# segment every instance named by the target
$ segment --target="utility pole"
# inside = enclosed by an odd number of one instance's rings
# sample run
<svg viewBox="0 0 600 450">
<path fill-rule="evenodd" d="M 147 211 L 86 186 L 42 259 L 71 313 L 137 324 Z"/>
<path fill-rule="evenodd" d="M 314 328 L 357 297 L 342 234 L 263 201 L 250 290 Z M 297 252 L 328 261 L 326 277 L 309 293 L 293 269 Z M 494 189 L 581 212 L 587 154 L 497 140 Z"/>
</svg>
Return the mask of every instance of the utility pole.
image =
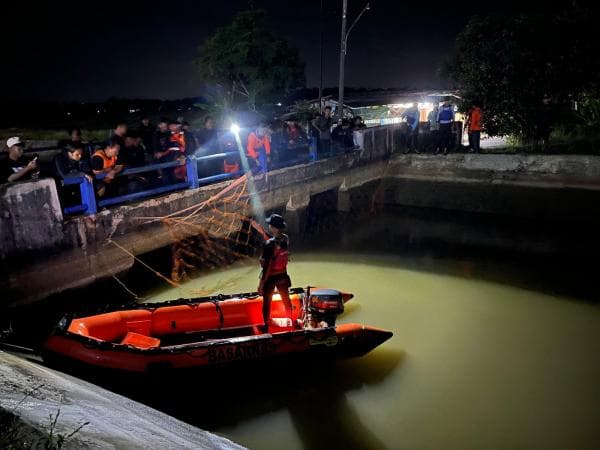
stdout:
<svg viewBox="0 0 600 450">
<path fill-rule="evenodd" d="M 344 91 L 344 77 L 346 46 L 346 31 L 347 9 L 347 0 L 343 0 L 342 19 L 341 33 L 340 54 L 340 66 L 339 71 L 338 102 L 339 120 L 343 119 Z"/>
<path fill-rule="evenodd" d="M 366 4 L 360 13 L 348 29 L 346 32 L 347 10 L 347 0 L 343 0 L 342 21 L 340 52 L 339 86 L 338 102 L 338 106 L 340 113 L 339 119 L 343 119 L 344 85 L 345 57 L 347 50 L 347 42 L 349 34 L 359 20 L 366 11 L 370 10 L 370 3 Z"/>
<path fill-rule="evenodd" d="M 323 32 L 324 34 L 323 27 L 323 20 L 324 22 L 323 13 L 323 0 L 321 0 L 320 5 L 320 72 L 319 95 L 319 113 L 322 114 L 323 110 L 322 100 L 323 94 Z"/>
</svg>

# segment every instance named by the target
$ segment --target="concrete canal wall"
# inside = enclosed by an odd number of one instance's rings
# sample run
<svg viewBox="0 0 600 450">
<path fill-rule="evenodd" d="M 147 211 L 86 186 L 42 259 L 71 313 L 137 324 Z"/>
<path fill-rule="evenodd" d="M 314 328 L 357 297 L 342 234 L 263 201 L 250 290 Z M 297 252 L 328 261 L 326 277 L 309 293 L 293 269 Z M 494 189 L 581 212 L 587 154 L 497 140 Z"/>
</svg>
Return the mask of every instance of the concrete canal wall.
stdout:
<svg viewBox="0 0 600 450">
<path fill-rule="evenodd" d="M 224 438 L 194 427 L 139 403 L 108 391 L 92 384 L 0 351 L 0 414 L 8 414 L 19 419 L 0 430 L 8 448 L 21 448 L 24 442 L 29 442 L 27 448 L 45 448 L 51 428 L 55 439 L 59 436 L 67 437 L 85 423 L 72 437 L 66 439 L 63 448 L 70 449 L 95 448 L 112 449 L 206 449 L 241 450 L 245 448 Z M 59 413 L 53 430 L 51 423 Z"/>
<path fill-rule="evenodd" d="M 266 211 L 275 209 L 285 213 L 292 232 L 302 230 L 306 210 L 314 196 L 332 190 L 337 197 L 336 210 L 351 211 L 359 206 L 355 199 L 362 186 L 375 181 L 381 182 L 375 199 L 376 203 L 528 217 L 581 221 L 600 214 L 600 157 L 577 155 L 475 155 L 471 154 L 431 155 L 405 155 L 400 153 L 394 128 L 371 129 L 365 140 L 365 150 L 307 164 L 275 170 L 255 177 L 256 189 Z M 53 180 L 38 181 L 0 186 L 0 227 L 1 233 L 0 262 L 3 274 L 0 283 L 4 304 L 33 301 L 65 289 L 87 285 L 97 279 L 124 271 L 133 265 L 133 257 L 107 242 L 109 238 L 136 256 L 171 244 L 172 235 L 159 221 L 140 218 L 162 217 L 210 198 L 232 182 L 227 182 L 178 192 L 101 211 L 93 216 L 63 218 Z"/>
</svg>

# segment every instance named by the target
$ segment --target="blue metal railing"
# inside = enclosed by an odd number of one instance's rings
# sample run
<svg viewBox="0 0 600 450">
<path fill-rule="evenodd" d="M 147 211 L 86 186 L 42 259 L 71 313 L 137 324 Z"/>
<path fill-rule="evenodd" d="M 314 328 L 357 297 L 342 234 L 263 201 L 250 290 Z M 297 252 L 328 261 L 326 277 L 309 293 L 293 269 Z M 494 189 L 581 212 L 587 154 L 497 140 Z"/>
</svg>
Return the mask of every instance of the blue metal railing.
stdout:
<svg viewBox="0 0 600 450">
<path fill-rule="evenodd" d="M 227 156 L 227 154 L 221 154 L 198 158 L 186 158 L 185 164 L 186 170 L 186 180 L 178 183 L 155 187 L 132 193 L 103 199 L 96 199 L 93 183 L 83 176 L 69 177 L 62 180 L 65 186 L 78 184 L 81 195 L 81 204 L 64 208 L 65 214 L 70 215 L 83 213 L 87 215 L 97 213 L 99 208 L 114 205 L 183 189 L 194 189 L 202 185 L 239 176 L 242 171 L 216 175 L 199 179 L 198 176 L 197 161 L 207 159 L 214 159 Z M 182 166 L 179 161 L 155 164 L 123 170 L 117 177 L 157 171 L 158 170 Z M 106 174 L 99 174 L 95 178 L 99 180 L 106 178 Z"/>
<path fill-rule="evenodd" d="M 191 189 L 217 182 L 241 176 L 245 171 L 241 170 L 231 173 L 222 173 L 199 178 L 198 173 L 197 163 L 201 161 L 208 161 L 222 159 L 231 156 L 239 156 L 238 150 L 199 157 L 188 157 L 185 162 L 186 170 L 186 180 L 172 184 L 145 189 L 140 191 L 107 198 L 96 199 L 93 182 L 84 176 L 67 177 L 63 181 L 64 186 L 79 185 L 81 197 L 81 204 L 63 208 L 66 215 L 84 214 L 88 215 L 95 214 L 99 208 L 158 195 L 178 190 Z M 182 166 L 179 161 L 170 162 L 154 164 L 126 169 L 119 173 L 117 177 L 132 175 L 156 171 L 162 169 Z M 306 157 L 284 162 L 286 166 L 310 162 L 317 160 L 316 139 L 310 137 L 308 159 Z M 267 156 L 264 151 L 258 154 L 258 172 L 264 172 L 268 170 Z M 98 181 L 105 178 L 107 174 L 100 174 L 95 177 Z"/>
</svg>

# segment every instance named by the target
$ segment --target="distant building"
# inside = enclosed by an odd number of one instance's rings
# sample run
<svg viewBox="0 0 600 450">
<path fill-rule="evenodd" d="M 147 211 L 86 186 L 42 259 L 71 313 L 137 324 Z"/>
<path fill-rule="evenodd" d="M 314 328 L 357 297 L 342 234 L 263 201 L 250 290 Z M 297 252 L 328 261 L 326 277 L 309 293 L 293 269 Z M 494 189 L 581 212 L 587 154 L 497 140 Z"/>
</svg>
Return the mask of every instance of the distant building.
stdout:
<svg viewBox="0 0 600 450">
<path fill-rule="evenodd" d="M 344 116 L 352 117 L 361 116 L 367 126 L 374 126 L 398 123 L 402 122 L 401 114 L 414 103 L 418 103 L 420 114 L 420 120 L 423 122 L 427 121 L 428 114 L 433 110 L 435 104 L 439 105 L 448 99 L 456 104 L 460 97 L 453 91 L 416 91 L 386 90 L 384 91 L 369 91 L 348 93 L 345 98 L 344 111 Z M 331 106 L 335 112 L 338 108 L 338 103 L 334 96 L 323 97 L 323 106 Z M 318 99 L 310 101 L 318 109 Z"/>
</svg>

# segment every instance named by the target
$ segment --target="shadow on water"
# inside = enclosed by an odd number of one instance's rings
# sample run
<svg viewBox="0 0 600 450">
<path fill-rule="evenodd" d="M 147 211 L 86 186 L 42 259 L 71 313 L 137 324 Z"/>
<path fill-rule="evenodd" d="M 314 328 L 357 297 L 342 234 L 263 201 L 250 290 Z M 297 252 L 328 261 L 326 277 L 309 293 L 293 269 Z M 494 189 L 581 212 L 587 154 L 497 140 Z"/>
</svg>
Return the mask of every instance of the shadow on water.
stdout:
<svg viewBox="0 0 600 450">
<path fill-rule="evenodd" d="M 376 449 L 384 449 L 385 445 L 362 422 L 360 416 L 348 400 L 345 393 L 350 390 L 356 390 L 365 385 L 377 385 L 395 370 L 399 370 L 405 357 L 404 353 L 382 348 L 360 360 L 352 360 L 344 362 L 328 373 L 318 373 L 314 380 L 297 394 L 297 398 L 288 407 L 295 427 L 306 449 L 330 449 L 334 448 L 357 449 L 361 448 Z"/>
<path fill-rule="evenodd" d="M 213 368 L 178 371 L 169 371 L 151 375 L 126 375 L 74 367 L 70 373 L 160 410 L 181 420 L 210 431 L 233 426 L 265 414 L 287 410 L 299 436 L 307 449 L 355 448 L 384 449 L 385 445 L 363 424 L 359 414 L 347 399 L 347 393 L 368 386 L 376 386 L 401 368 L 405 356 L 403 352 L 381 348 L 363 357 L 344 360 L 332 360 L 325 357 L 299 356 Z"/>
</svg>

